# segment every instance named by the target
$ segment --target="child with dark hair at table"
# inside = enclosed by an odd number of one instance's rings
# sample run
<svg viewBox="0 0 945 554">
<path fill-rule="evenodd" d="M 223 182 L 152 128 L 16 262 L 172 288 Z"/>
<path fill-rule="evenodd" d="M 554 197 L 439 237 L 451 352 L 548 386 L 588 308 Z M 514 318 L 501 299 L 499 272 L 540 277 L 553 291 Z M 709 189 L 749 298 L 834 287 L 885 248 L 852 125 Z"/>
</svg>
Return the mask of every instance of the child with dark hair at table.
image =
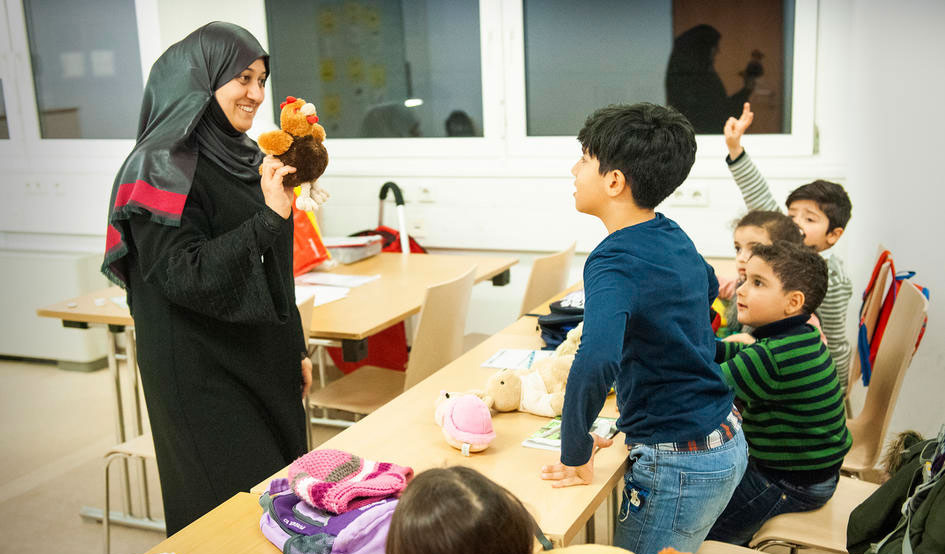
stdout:
<svg viewBox="0 0 945 554">
<path fill-rule="evenodd" d="M 749 466 L 724 511 L 708 534 L 708 539 L 745 545 L 766 520 L 779 514 L 812 510 L 824 505 L 832 496 L 837 486 L 843 459 L 853 443 L 845 423 L 844 396 L 831 354 L 821 340 L 819 331 L 807 322 L 825 296 L 828 286 L 827 262 L 816 252 L 805 246 L 782 241 L 754 247 L 746 266 L 746 280 L 737 290 L 738 318 L 741 323 L 754 327 L 752 344 L 737 342 L 718 342 L 716 356 L 726 380 L 742 403 L 743 427 L 749 447 Z"/>
<path fill-rule="evenodd" d="M 389 529 L 386 554 L 490 554 L 528 554 L 533 552 L 535 525 L 534 520 L 519 500 L 510 492 L 473 469 L 461 466 L 429 469 L 417 475 L 406 488 L 394 512 Z"/>
<path fill-rule="evenodd" d="M 576 210 L 599 218 L 609 233 L 588 257 L 584 268 L 585 306 L 582 340 L 571 367 L 563 405 L 560 462 L 543 467 L 541 476 L 561 487 L 593 482 L 593 451 L 612 442 L 588 433 L 614 383 L 619 413 L 617 428 L 624 433 L 629 450 L 623 496 L 613 541 L 615 545 L 642 554 L 670 546 L 682 551 L 695 552 L 737 486 L 747 462 L 746 447 L 731 392 L 714 361 L 715 339 L 707 314 L 719 288 L 716 276 L 679 225 L 654 209 L 686 179 L 695 158 L 696 144 L 693 128 L 683 115 L 671 108 L 645 103 L 602 108 L 589 117 L 578 135 L 583 154 L 573 168 Z"/>
</svg>

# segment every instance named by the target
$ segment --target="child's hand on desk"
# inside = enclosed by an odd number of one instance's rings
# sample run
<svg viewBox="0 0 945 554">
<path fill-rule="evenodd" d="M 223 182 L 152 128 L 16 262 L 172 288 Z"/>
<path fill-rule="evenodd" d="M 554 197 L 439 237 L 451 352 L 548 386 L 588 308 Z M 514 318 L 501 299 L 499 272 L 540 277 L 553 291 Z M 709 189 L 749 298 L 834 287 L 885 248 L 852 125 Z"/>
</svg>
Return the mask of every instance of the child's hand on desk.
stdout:
<svg viewBox="0 0 945 554">
<path fill-rule="evenodd" d="M 611 446 L 614 443 L 612 439 L 603 438 L 591 432 L 590 434 L 594 441 L 594 449 L 591 458 L 586 464 L 575 467 L 569 466 L 559 463 L 542 467 L 541 474 L 541 479 L 555 481 L 551 484 L 553 488 L 559 488 L 577 485 L 586 485 L 591 483 L 593 479 L 593 466 L 594 456 L 599 449 Z"/>
</svg>

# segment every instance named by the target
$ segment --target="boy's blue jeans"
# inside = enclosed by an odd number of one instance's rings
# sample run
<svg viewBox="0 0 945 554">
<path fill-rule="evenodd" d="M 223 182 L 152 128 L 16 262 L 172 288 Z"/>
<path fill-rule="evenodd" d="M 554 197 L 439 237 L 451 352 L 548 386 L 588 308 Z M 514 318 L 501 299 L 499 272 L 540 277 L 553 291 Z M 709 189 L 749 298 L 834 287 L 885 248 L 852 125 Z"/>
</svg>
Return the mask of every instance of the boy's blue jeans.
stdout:
<svg viewBox="0 0 945 554">
<path fill-rule="evenodd" d="M 728 505 L 706 538 L 738 545 L 747 545 L 751 539 L 765 521 L 779 514 L 814 510 L 824 505 L 833 495 L 838 483 L 838 476 L 834 476 L 822 482 L 804 486 L 799 486 L 783 480 L 767 478 L 754 463 L 750 463 L 742 480 L 733 495 Z"/>
<path fill-rule="evenodd" d="M 682 552 L 696 552 L 714 523 L 728 504 L 730 496 L 741 480 L 747 464 L 747 446 L 742 430 L 738 431 L 734 437 L 716 448 L 690 452 L 676 452 L 660 450 L 648 445 L 635 445 L 630 451 L 622 501 L 615 528 L 614 545 L 630 550 L 637 554 L 656 554 L 663 548 L 670 546 Z"/>
</svg>

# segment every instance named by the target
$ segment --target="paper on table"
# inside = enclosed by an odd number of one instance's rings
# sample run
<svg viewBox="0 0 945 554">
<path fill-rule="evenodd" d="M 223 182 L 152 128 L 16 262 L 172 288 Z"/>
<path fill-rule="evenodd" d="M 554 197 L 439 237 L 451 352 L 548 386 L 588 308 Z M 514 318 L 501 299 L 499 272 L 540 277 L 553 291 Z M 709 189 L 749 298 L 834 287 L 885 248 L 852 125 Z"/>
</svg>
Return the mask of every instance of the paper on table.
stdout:
<svg viewBox="0 0 945 554">
<path fill-rule="evenodd" d="M 128 308 L 127 300 L 126 296 L 116 296 L 110 298 L 111 301 L 120 307 L 127 310 Z"/>
<path fill-rule="evenodd" d="M 312 272 L 301 275 L 295 279 L 296 283 L 300 285 L 323 285 L 339 287 L 357 287 L 380 278 L 380 274 L 370 275 L 348 275 L 323 272 Z"/>
<path fill-rule="evenodd" d="M 523 446 L 533 448 L 558 451 L 560 450 L 561 440 L 560 432 L 561 420 L 560 415 L 548 422 L 521 443 Z M 603 438 L 612 438 L 616 435 L 618 431 L 616 427 L 616 418 L 598 416 L 592 426 L 591 432 Z"/>
<path fill-rule="evenodd" d="M 555 353 L 551 350 L 509 349 L 501 349 L 480 365 L 484 367 L 503 369 L 525 369 L 530 368 L 535 361 L 550 357 Z"/>
<path fill-rule="evenodd" d="M 314 295 L 314 306 L 318 306 L 342 299 L 348 295 L 350 289 L 345 287 L 326 286 L 314 285 L 296 285 L 296 298 Z"/>
</svg>

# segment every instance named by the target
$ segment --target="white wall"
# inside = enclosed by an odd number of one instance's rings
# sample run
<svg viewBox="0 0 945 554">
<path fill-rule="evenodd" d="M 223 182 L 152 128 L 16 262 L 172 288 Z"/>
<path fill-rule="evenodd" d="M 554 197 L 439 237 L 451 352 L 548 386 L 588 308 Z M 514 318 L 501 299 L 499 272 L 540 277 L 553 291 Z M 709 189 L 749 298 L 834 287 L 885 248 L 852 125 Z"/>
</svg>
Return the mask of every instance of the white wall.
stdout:
<svg viewBox="0 0 945 554">
<path fill-rule="evenodd" d="M 857 194 L 852 195 L 856 232 L 843 239 L 848 242 L 849 264 L 854 280 L 855 290 L 863 290 L 877 242 L 882 243 L 893 252 L 898 270 L 917 270 L 916 281 L 930 287 L 931 297 L 926 335 L 907 374 L 891 424 L 892 432 L 912 428 L 930 436 L 945 422 L 945 402 L 942 398 L 945 381 L 945 249 L 940 243 L 945 231 L 942 209 L 945 201 L 945 175 L 941 164 L 945 115 L 941 102 L 945 81 L 945 37 L 940 28 L 945 19 L 945 3 L 932 0 L 888 4 L 884 2 L 853 3 L 849 55 L 851 101 L 845 110 L 849 142 L 849 181 L 856 184 Z"/>
</svg>

